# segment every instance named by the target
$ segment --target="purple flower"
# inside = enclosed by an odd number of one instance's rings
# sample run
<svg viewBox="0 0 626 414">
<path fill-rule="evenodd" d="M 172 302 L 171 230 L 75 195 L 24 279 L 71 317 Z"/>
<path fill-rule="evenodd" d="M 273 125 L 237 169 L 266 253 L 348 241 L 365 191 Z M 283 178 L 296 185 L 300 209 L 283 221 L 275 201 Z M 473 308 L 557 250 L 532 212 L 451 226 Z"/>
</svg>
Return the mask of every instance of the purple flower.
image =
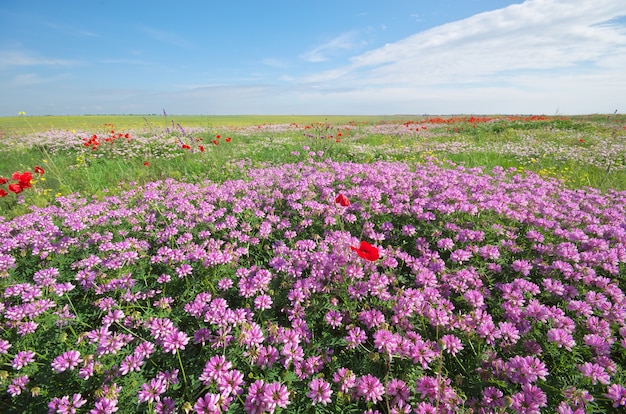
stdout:
<svg viewBox="0 0 626 414">
<path fill-rule="evenodd" d="M 326 313 L 325 318 L 325 322 L 330 326 L 335 329 L 341 326 L 342 318 L 341 313 L 335 310 L 331 310 Z"/>
<path fill-rule="evenodd" d="M 386 392 L 390 397 L 393 397 L 392 404 L 397 405 L 402 402 L 407 403 L 409 402 L 410 394 L 410 390 L 405 382 L 396 378 L 393 378 L 387 383 Z"/>
<path fill-rule="evenodd" d="M 547 396 L 541 389 L 531 384 L 523 384 L 521 392 L 512 395 L 512 406 L 518 413 L 537 414 L 541 413 L 540 409 L 547 406 Z"/>
<path fill-rule="evenodd" d="M 626 389 L 623 385 L 617 384 L 612 384 L 607 388 L 607 392 L 603 395 L 613 401 L 613 407 L 616 408 L 620 406 L 626 406 Z"/>
<path fill-rule="evenodd" d="M 442 349 L 443 350 L 452 355 L 455 355 L 459 352 L 464 349 L 464 347 L 460 339 L 454 335 L 448 334 L 441 337 L 440 341 Z"/>
<path fill-rule="evenodd" d="M 564 329 L 560 328 L 551 328 L 547 333 L 547 340 L 556 344 L 559 348 L 563 347 L 567 350 L 571 352 L 576 343 L 572 336 L 569 332 Z"/>
<path fill-rule="evenodd" d="M 603 384 L 610 384 L 610 376 L 601 365 L 594 363 L 586 362 L 578 367 L 579 371 L 586 377 L 591 378 L 592 384 L 595 385 L 599 382 Z"/>
<path fill-rule="evenodd" d="M 332 391 L 328 382 L 321 378 L 314 378 L 309 384 L 309 391 L 306 396 L 312 399 L 312 405 L 315 405 L 319 403 L 325 406 L 331 402 Z"/>
<path fill-rule="evenodd" d="M 205 385 L 209 385 L 211 381 L 218 381 L 224 375 L 232 368 L 232 363 L 223 356 L 219 355 L 215 355 L 206 362 L 205 367 L 202 373 L 199 378 Z"/>
<path fill-rule="evenodd" d="M 5 354 L 7 353 L 9 348 L 12 346 L 9 341 L 2 339 L 0 339 L 0 354 Z"/>
<path fill-rule="evenodd" d="M 19 370 L 27 365 L 32 362 L 34 362 L 35 352 L 30 350 L 25 351 L 21 351 L 16 354 L 11 364 L 14 369 Z"/>
<path fill-rule="evenodd" d="M 82 406 L 87 403 L 87 400 L 83 399 L 81 394 L 76 393 L 71 397 L 66 395 L 61 398 L 56 397 L 52 399 L 50 403 L 48 404 L 49 412 L 54 412 L 64 414 L 76 413 L 78 411 L 76 409 Z"/>
<path fill-rule="evenodd" d="M 7 392 L 13 397 L 20 395 L 22 391 L 26 390 L 26 386 L 30 381 L 29 377 L 25 375 L 13 378 L 12 382 L 7 386 Z"/>
<path fill-rule="evenodd" d="M 370 374 L 362 376 L 357 379 L 356 390 L 357 395 L 364 398 L 367 401 L 376 402 L 381 401 L 384 394 L 385 390 L 382 384 L 378 378 Z"/>
<path fill-rule="evenodd" d="M 511 265 L 512 270 L 520 273 L 524 276 L 528 276 L 533 267 L 531 263 L 527 260 L 515 260 Z"/>
<path fill-rule="evenodd" d="M 100 398 L 96 400 L 94 405 L 95 407 L 94 409 L 90 410 L 90 414 L 112 414 L 118 411 L 119 407 L 117 407 L 117 399 Z"/>
<path fill-rule="evenodd" d="M 337 370 L 333 375 L 333 382 L 340 384 L 340 391 L 345 394 L 349 393 L 356 385 L 356 376 L 351 370 L 342 367 Z"/>
<path fill-rule="evenodd" d="M 51 365 L 54 371 L 58 373 L 68 370 L 73 370 L 82 360 L 80 356 L 80 352 L 75 350 L 70 350 L 58 356 L 52 361 Z"/>
<path fill-rule="evenodd" d="M 220 376 L 217 380 L 217 385 L 220 392 L 225 398 L 231 395 L 238 395 L 242 393 L 242 386 L 244 377 L 242 373 L 237 370 L 232 370 L 227 372 Z"/>
<path fill-rule="evenodd" d="M 549 373 L 544 363 L 534 356 L 528 356 L 524 357 L 520 356 L 515 356 L 507 361 L 505 367 L 511 382 L 519 384 L 525 384 L 534 382 L 540 379 L 545 381 L 546 377 Z"/>
<path fill-rule="evenodd" d="M 193 407 L 194 411 L 199 414 L 218 414 L 222 413 L 220 402 L 221 397 L 219 394 L 207 393 L 205 395 L 199 398 L 196 402 Z"/>
<path fill-rule="evenodd" d="M 162 345 L 165 351 L 174 354 L 180 349 L 184 350 L 186 345 L 189 341 L 189 337 L 183 332 L 178 330 L 174 330 L 165 335 L 162 341 Z"/>
<path fill-rule="evenodd" d="M 255 307 L 258 310 L 263 310 L 270 309 L 273 302 L 270 296 L 266 294 L 262 294 L 262 295 L 257 296 L 254 301 Z"/>
<path fill-rule="evenodd" d="M 141 389 L 138 391 L 138 401 L 141 403 L 145 402 L 152 403 L 160 398 L 160 395 L 167 390 L 167 382 L 159 378 L 152 378 L 149 383 L 145 383 L 141 385 Z"/>
<path fill-rule="evenodd" d="M 276 407 L 285 408 L 290 404 L 289 397 L 290 394 L 288 388 L 284 385 L 277 382 L 265 384 L 262 395 L 262 400 L 266 405 L 271 413 L 274 411 Z"/>
<path fill-rule="evenodd" d="M 365 342 L 367 338 L 367 336 L 364 330 L 358 327 L 348 327 L 348 335 L 344 339 L 346 340 L 348 349 L 355 349 L 361 344 Z"/>
<path fill-rule="evenodd" d="M 120 372 L 122 375 L 126 375 L 130 372 L 139 372 L 144 363 L 143 357 L 134 352 L 133 354 L 126 356 L 120 364 Z"/>
</svg>

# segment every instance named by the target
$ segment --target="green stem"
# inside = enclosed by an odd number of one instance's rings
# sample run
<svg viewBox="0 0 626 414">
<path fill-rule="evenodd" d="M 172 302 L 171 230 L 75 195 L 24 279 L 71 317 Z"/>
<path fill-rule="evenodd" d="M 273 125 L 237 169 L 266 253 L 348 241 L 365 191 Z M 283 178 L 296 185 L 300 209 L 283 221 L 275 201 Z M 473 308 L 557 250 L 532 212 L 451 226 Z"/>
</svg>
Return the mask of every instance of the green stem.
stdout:
<svg viewBox="0 0 626 414">
<path fill-rule="evenodd" d="M 176 350 L 177 356 L 183 377 L 185 385 L 186 388 L 187 386 L 187 380 L 185 372 L 179 350 L 178 349 Z"/>
</svg>

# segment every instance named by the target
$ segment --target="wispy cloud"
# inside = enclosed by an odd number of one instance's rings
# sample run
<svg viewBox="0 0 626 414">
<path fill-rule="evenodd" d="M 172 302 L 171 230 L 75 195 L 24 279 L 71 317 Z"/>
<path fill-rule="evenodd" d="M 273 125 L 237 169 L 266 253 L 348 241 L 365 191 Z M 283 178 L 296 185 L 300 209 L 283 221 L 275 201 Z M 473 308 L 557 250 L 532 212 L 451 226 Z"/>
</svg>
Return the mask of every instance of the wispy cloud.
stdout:
<svg viewBox="0 0 626 414">
<path fill-rule="evenodd" d="M 139 30 L 147 35 L 157 41 L 175 46 L 180 48 L 189 49 L 193 47 L 193 43 L 186 39 L 185 37 L 173 32 L 167 31 L 160 29 L 156 29 L 146 26 L 140 26 Z"/>
<path fill-rule="evenodd" d="M 12 67 L 29 66 L 72 66 L 81 65 L 80 61 L 56 58 L 44 57 L 25 51 L 17 50 L 5 50 L 0 52 L 0 69 Z"/>
<path fill-rule="evenodd" d="M 529 0 L 524 3 L 489 12 L 478 14 L 466 19 L 436 27 L 352 58 L 350 65 L 315 75 L 307 80 L 314 82 L 345 79 L 351 82 L 358 80 L 368 84 L 380 84 L 431 85 L 435 83 L 457 83 L 477 81 L 495 74 L 517 70 L 541 70 L 572 67 L 582 62 L 600 65 L 605 61 L 626 54 L 626 27 L 610 21 L 626 14 L 626 10 L 613 0 L 599 0 L 592 2 L 581 0 Z"/>
<path fill-rule="evenodd" d="M 107 64 L 113 64 L 134 65 L 153 65 L 156 63 L 149 61 L 137 59 L 105 59 L 101 62 Z"/>
<path fill-rule="evenodd" d="M 261 60 L 261 63 L 266 66 L 278 69 L 283 69 L 288 67 L 290 65 L 284 60 L 273 58 L 265 58 Z"/>
<path fill-rule="evenodd" d="M 330 56 L 335 55 L 338 51 L 345 50 L 350 50 L 365 45 L 364 41 L 359 41 L 357 31 L 351 31 L 342 34 L 323 44 L 317 46 L 301 55 L 300 57 L 305 60 L 311 62 L 322 62 L 328 60 Z"/>
<path fill-rule="evenodd" d="M 47 21 L 42 23 L 42 24 L 51 28 L 59 32 L 70 36 L 79 37 L 100 37 L 97 33 L 87 30 L 77 28 L 77 26 L 63 24 L 59 24 L 54 22 Z"/>
<path fill-rule="evenodd" d="M 16 87 L 20 88 L 35 85 L 58 82 L 67 79 L 69 75 L 63 75 L 43 77 L 36 73 L 21 73 L 13 76 L 12 78 L 8 79 L 6 86 L 11 87 Z"/>
</svg>

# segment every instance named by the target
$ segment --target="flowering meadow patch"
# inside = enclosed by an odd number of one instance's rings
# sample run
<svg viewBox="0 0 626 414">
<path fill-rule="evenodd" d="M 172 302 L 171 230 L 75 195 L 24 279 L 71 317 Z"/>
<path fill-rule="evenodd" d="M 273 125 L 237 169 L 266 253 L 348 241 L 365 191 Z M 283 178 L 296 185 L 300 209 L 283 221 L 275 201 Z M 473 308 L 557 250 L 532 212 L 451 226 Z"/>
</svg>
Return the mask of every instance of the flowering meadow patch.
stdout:
<svg viewBox="0 0 626 414">
<path fill-rule="evenodd" d="M 314 152 L 305 161 L 277 166 L 254 166 L 248 161 L 236 162 L 245 179 L 191 183 L 163 178 L 111 196 L 93 197 L 75 194 L 59 197 L 51 205 L 11 219 L 0 219 L 0 408 L 1 412 L 102 413 L 124 412 L 269 413 L 461 413 L 618 412 L 626 408 L 626 192 L 566 189 L 562 182 L 498 167 L 489 170 L 430 162 L 413 165 L 395 162 L 355 163 L 323 160 Z"/>
</svg>

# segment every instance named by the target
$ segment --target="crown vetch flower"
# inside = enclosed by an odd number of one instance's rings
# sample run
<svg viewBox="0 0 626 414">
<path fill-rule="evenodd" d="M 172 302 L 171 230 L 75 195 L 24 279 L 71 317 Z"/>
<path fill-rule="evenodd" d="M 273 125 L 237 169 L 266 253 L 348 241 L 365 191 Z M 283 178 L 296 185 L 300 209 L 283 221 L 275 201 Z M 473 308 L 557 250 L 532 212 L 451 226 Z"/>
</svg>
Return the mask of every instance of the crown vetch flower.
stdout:
<svg viewBox="0 0 626 414">
<path fill-rule="evenodd" d="M 350 246 L 351 250 L 355 251 L 359 256 L 369 261 L 376 261 L 379 257 L 379 252 L 377 248 L 365 241 L 361 241 L 359 247 Z"/>
<path fill-rule="evenodd" d="M 350 203 L 349 199 L 342 194 L 340 194 L 336 197 L 335 202 L 336 203 L 337 203 L 344 207 L 346 207 L 350 205 Z"/>
</svg>

